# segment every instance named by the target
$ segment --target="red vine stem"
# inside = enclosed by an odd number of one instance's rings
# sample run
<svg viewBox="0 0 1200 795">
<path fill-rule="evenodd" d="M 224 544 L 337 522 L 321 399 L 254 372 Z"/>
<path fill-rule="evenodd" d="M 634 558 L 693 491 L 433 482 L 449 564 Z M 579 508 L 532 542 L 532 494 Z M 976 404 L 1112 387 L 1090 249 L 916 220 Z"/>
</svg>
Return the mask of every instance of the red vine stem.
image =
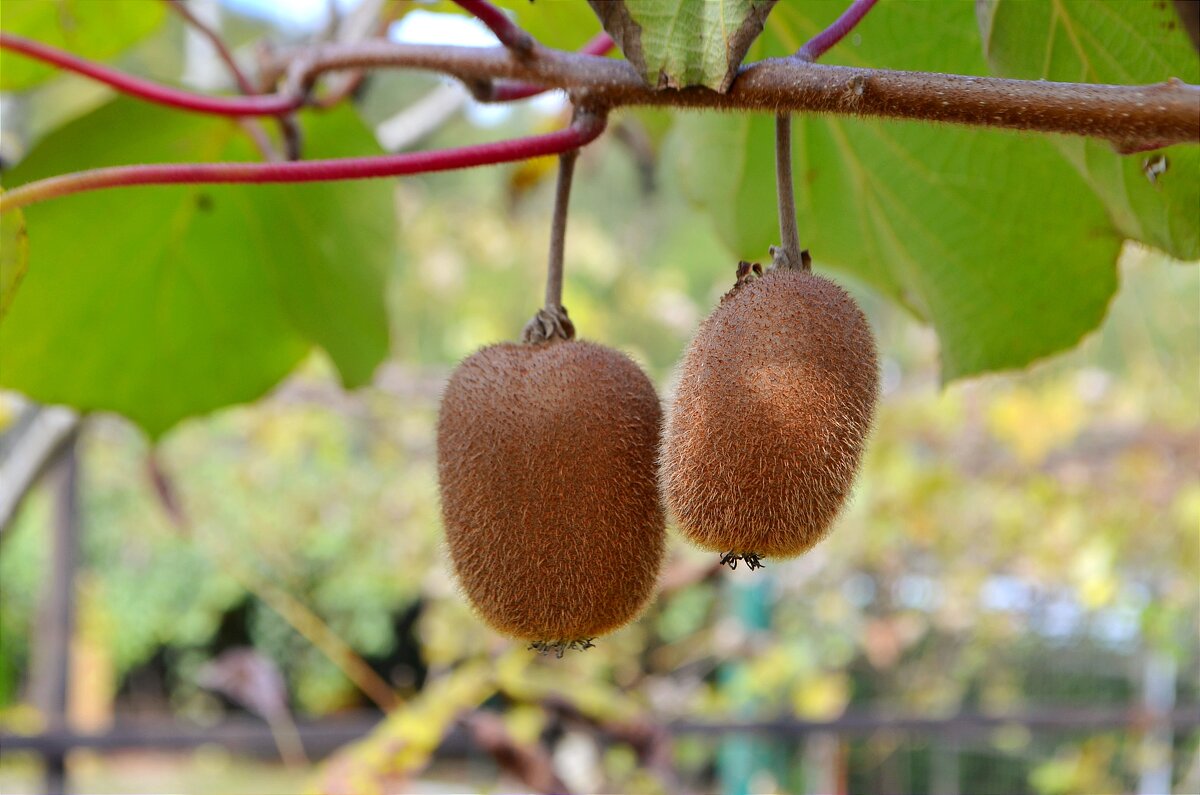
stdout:
<svg viewBox="0 0 1200 795">
<path fill-rule="evenodd" d="M 582 147 L 600 135 L 607 121 L 603 115 L 580 111 L 569 127 L 552 133 L 512 140 L 434 151 L 366 157 L 271 163 L 182 163 L 118 166 L 78 172 L 49 178 L 22 185 L 0 195 L 0 212 L 67 195 L 116 187 L 169 184 L 288 183 L 389 177 L 458 169 L 509 162 L 562 153 Z"/>
<path fill-rule="evenodd" d="M 124 93 L 152 102 L 189 111 L 227 116 L 277 116 L 289 113 L 299 108 L 305 100 L 300 96 L 268 95 L 233 97 L 212 96 L 185 91 L 142 79 L 81 58 L 53 47 L 12 34 L 0 32 L 0 47 L 88 77 L 110 86 Z"/>
<path fill-rule="evenodd" d="M 878 0 L 853 0 L 850 5 L 830 26 L 803 45 L 796 53 L 797 58 L 807 61 L 814 61 L 834 46 L 850 32 L 872 8 Z"/>
<path fill-rule="evenodd" d="M 477 18 L 492 31 L 503 45 L 520 57 L 527 57 L 533 53 L 535 42 L 531 35 L 518 26 L 501 10 L 486 0 L 453 0 L 463 9 Z"/>
</svg>

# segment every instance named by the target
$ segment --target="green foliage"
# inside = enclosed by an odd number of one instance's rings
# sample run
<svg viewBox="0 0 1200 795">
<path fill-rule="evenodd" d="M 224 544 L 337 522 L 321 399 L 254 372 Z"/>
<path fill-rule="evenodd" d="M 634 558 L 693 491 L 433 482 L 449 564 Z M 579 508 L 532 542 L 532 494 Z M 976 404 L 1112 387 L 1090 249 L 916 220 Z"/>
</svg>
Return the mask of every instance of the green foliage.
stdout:
<svg viewBox="0 0 1200 795">
<path fill-rule="evenodd" d="M 295 366 L 313 343 L 328 351 L 348 387 L 364 383 L 389 347 L 381 289 L 394 247 L 391 187 L 383 182 L 343 182 L 300 186 L 230 187 L 156 187 L 78 195 L 30 208 L 30 270 L 18 301 L 0 329 L 0 383 L 43 401 L 121 412 L 156 437 L 184 417 L 260 396 Z M 243 160 L 254 156 L 246 137 L 230 122 L 184 114 L 129 100 L 117 100 L 56 131 L 10 174 L 13 185 L 107 162 Z M 369 153 L 376 148 L 372 138 L 350 110 L 306 117 L 307 151 L 314 157 Z"/>
<path fill-rule="evenodd" d="M 763 23 L 776 0 L 721 0 L 699 3 L 688 0 L 591 0 L 590 4 L 629 60 L 650 85 L 667 88 L 680 88 L 693 85 L 703 85 L 722 92 L 728 90 L 748 49 L 762 30 Z"/>
<path fill-rule="evenodd" d="M 34 39 L 40 42 L 65 49 L 83 58 L 104 59 L 116 55 L 152 32 L 163 20 L 166 10 L 163 3 L 143 0 L 4 0 L 2 27 L 4 31 Z M 10 91 L 28 88 L 56 74 L 54 68 L 3 50 L 0 54 L 0 90 Z"/>
<path fill-rule="evenodd" d="M 1029 79 L 1118 84 L 1148 84 L 1174 77 L 1189 83 L 1200 82 L 1200 59 L 1170 4 L 1146 2 L 1068 2 L 1049 4 L 993 0 L 978 7 L 985 49 L 992 68 L 1000 75 Z M 1179 259 L 1200 258 L 1200 227 L 1195 220 L 1200 201 L 1200 147 L 1180 144 L 1155 153 L 1120 156 L 1106 143 L 1083 139 L 1057 137 L 1051 140 L 1106 206 L 1113 225 L 1123 236 L 1157 247 Z M 1147 174 L 1148 167 L 1160 157 L 1167 170 L 1156 176 Z"/>
<path fill-rule="evenodd" d="M 4 317 L 28 268 L 28 237 L 23 213 L 19 210 L 0 216 L 0 321 Z"/>
</svg>

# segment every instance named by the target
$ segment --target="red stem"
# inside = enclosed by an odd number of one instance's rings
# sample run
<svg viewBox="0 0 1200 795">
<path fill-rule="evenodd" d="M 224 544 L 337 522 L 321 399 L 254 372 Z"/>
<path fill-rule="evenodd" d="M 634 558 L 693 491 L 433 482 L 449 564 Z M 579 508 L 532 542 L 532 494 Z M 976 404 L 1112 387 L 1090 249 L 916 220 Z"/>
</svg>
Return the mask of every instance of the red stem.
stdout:
<svg viewBox="0 0 1200 795">
<path fill-rule="evenodd" d="M 0 47 L 88 77 L 113 87 L 120 91 L 148 101 L 189 111 L 228 116 L 280 116 L 291 112 L 303 105 L 303 96 L 290 97 L 275 95 L 228 97 L 209 96 L 181 90 L 129 75 L 102 65 L 88 61 L 56 48 L 12 34 L 0 32 Z"/>
<path fill-rule="evenodd" d="M 828 27 L 805 44 L 797 52 L 795 56 L 803 60 L 814 61 L 834 46 L 852 30 L 875 4 L 878 0 L 853 0 L 848 8 Z"/>
<path fill-rule="evenodd" d="M 503 102 L 524 99 L 546 92 L 546 88 L 535 84 L 512 81 L 501 81 L 494 85 L 486 100 L 492 102 Z M 582 54 L 600 56 L 607 55 L 615 45 L 614 40 L 606 32 L 601 32 L 586 43 L 578 52 Z"/>
<path fill-rule="evenodd" d="M 605 32 L 601 32 L 595 36 L 578 51 L 582 54 L 600 56 L 607 55 L 614 47 L 615 43 L 611 36 Z"/>
<path fill-rule="evenodd" d="M 0 195 L 0 212 L 53 198 L 89 191 L 125 186 L 166 184 L 289 183 L 385 177 L 442 171 L 509 162 L 562 153 L 584 146 L 600 135 L 606 122 L 603 116 L 581 112 L 569 127 L 552 133 L 518 139 L 436 151 L 365 157 L 271 163 L 180 163 L 110 167 L 57 176 L 19 186 Z"/>
<path fill-rule="evenodd" d="M 522 58 L 532 54 L 535 44 L 534 39 L 516 24 L 501 10 L 486 0 L 453 0 L 463 9 L 477 18 L 492 31 L 503 45 Z"/>
</svg>

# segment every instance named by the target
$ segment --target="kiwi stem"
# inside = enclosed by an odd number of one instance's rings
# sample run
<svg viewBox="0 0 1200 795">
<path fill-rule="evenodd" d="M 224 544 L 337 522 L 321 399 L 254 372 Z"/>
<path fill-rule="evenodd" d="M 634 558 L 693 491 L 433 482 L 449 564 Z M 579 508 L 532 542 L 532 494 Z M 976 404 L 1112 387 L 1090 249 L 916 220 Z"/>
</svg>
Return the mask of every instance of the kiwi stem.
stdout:
<svg viewBox="0 0 1200 795">
<path fill-rule="evenodd" d="M 574 328 L 562 303 L 565 238 L 574 168 L 578 153 L 577 148 L 559 154 L 559 166 L 551 227 L 544 306 L 525 327 L 522 338 L 525 343 L 539 343 L 553 338 L 570 339 L 574 337 Z"/>
<path fill-rule="evenodd" d="M 809 270 L 809 257 L 800 248 L 794 192 L 791 134 L 791 114 L 778 114 L 776 118 L 776 172 L 779 224 L 781 236 L 781 246 L 771 248 L 773 268 L 784 269 Z"/>
<path fill-rule="evenodd" d="M 559 165 L 548 256 L 548 267 L 545 298 L 545 304 L 548 309 L 560 307 L 562 302 L 565 238 L 574 168 L 579 150 L 570 150 L 559 155 Z"/>
</svg>

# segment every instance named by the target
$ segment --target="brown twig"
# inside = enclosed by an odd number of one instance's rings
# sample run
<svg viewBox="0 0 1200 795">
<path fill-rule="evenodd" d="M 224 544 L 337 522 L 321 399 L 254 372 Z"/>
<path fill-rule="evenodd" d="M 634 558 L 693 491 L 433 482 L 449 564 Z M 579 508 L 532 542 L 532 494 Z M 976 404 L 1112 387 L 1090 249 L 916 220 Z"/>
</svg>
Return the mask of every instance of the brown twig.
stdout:
<svg viewBox="0 0 1200 795">
<path fill-rule="evenodd" d="M 724 94 L 702 87 L 659 91 L 647 85 L 629 62 L 543 48 L 537 58 L 521 63 L 502 47 L 486 48 L 409 44 L 370 40 L 352 46 L 328 45 L 291 53 L 287 95 L 308 85 L 323 72 L 353 68 L 405 68 L 449 74 L 472 86 L 498 79 L 518 80 L 570 91 L 573 98 L 591 107 L 642 106 L 679 107 L 772 112 L 809 112 L 928 121 L 1105 138 L 1123 151 L 1200 141 L 1200 87 L 1174 79 L 1141 87 L 1023 80 L 812 64 L 793 58 L 767 59 L 744 66 L 730 91 Z"/>
<path fill-rule="evenodd" d="M 208 40 L 234 79 L 241 93 L 246 95 L 250 95 L 258 93 L 251 82 L 239 66 L 221 36 L 206 23 L 200 19 L 191 11 L 183 0 L 165 0 L 166 4 L 184 20 L 187 25 Z"/>
</svg>

